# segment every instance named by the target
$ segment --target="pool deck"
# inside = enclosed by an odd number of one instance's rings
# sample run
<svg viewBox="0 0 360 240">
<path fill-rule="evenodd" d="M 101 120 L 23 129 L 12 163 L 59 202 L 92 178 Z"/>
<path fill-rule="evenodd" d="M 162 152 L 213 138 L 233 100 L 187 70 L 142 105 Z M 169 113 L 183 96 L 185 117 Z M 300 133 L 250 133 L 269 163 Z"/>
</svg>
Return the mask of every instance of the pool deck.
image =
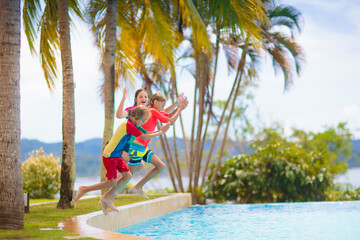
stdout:
<svg viewBox="0 0 360 240">
<path fill-rule="evenodd" d="M 123 206 L 117 207 L 118 212 L 110 212 L 106 215 L 99 211 L 84 215 L 77 216 L 66 220 L 59 223 L 59 227 L 63 230 L 77 234 L 84 237 L 90 237 L 98 239 L 106 239 L 110 240 L 114 239 L 131 240 L 143 240 L 149 238 L 144 238 L 113 232 L 114 230 L 132 225 L 140 222 L 185 208 L 192 205 L 190 193 L 177 193 L 168 196 Z"/>
</svg>

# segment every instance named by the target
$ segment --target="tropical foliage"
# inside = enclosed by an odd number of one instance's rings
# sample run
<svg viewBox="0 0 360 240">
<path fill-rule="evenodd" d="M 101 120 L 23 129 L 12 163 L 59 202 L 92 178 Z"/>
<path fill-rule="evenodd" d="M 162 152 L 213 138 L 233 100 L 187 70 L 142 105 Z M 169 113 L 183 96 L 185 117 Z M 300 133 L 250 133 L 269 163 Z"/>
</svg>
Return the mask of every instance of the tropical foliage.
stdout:
<svg viewBox="0 0 360 240">
<path fill-rule="evenodd" d="M 59 164 L 59 157 L 56 157 L 51 154 L 46 154 L 42 148 L 32 152 L 27 160 L 22 163 L 23 186 L 24 192 L 29 193 L 31 198 L 53 198 L 59 192 L 60 188 L 60 176 L 61 168 Z"/>
<path fill-rule="evenodd" d="M 280 128 L 271 128 L 265 129 L 256 136 L 255 140 L 251 142 L 249 152 L 251 153 L 235 156 L 222 163 L 217 173 L 215 167 L 211 166 L 212 172 L 210 178 L 215 176 L 216 182 L 212 187 L 210 184 L 207 192 L 207 197 L 211 197 L 219 201 L 223 201 L 227 200 L 239 202 L 277 202 L 327 200 L 329 197 L 327 193 L 332 192 L 334 175 L 347 170 L 346 161 L 351 155 L 351 135 L 345 125 L 341 123 L 335 128 L 330 128 L 322 133 L 307 133 L 294 129 L 294 134 L 291 141 L 283 137 L 283 130 Z M 343 158 L 345 162 L 338 162 L 333 159 Z M 302 138 L 299 138 L 301 132 Z"/>
<path fill-rule="evenodd" d="M 23 21 L 25 34 L 27 38 L 30 49 L 32 53 L 37 53 L 37 49 L 36 44 L 39 44 L 38 48 L 40 57 L 40 61 L 49 90 L 53 90 L 57 76 L 57 70 L 56 57 L 60 51 L 61 56 L 62 72 L 63 112 L 62 125 L 63 144 L 62 157 L 62 179 L 60 196 L 60 200 L 58 204 L 58 208 L 69 208 L 74 186 L 75 176 L 75 109 L 74 90 L 75 86 L 74 82 L 70 35 L 70 23 L 72 20 L 69 15 L 69 11 L 83 20 L 83 16 L 79 4 L 77 0 L 51 0 L 47 1 L 37 0 L 25 0 L 23 7 Z M 40 38 L 38 42 L 38 35 Z"/>
<path fill-rule="evenodd" d="M 105 104 L 105 122 L 103 140 L 103 148 L 111 137 L 113 131 L 114 105 L 114 90 L 122 85 L 127 84 L 133 85 L 135 77 L 141 77 L 149 94 L 153 90 L 161 91 L 173 101 L 178 93 L 176 65 L 183 59 L 190 59 L 192 67 L 190 71 L 195 82 L 192 126 L 188 144 L 181 116 L 180 122 L 185 148 L 185 155 L 190 181 L 187 189 L 183 186 L 180 168 L 179 155 L 174 141 L 174 151 L 172 151 L 166 136 L 159 137 L 175 191 L 192 191 L 195 202 L 198 187 L 203 187 L 204 181 L 200 181 L 201 176 L 205 179 L 219 133 L 223 133 L 223 139 L 219 148 L 215 171 L 218 171 L 223 158 L 233 115 L 241 116 L 236 106 L 240 95 L 249 87 L 249 82 L 257 77 L 257 66 L 264 51 L 270 55 L 276 71 L 280 70 L 284 73 L 285 89 L 293 80 L 293 73 L 300 73 L 304 50 L 296 43 L 295 33 L 300 30 L 300 13 L 290 6 L 278 4 L 274 1 L 265 0 L 261 1 L 253 0 L 240 1 L 236 0 L 217 1 L 201 0 L 173 0 L 169 1 L 151 0 L 138 0 L 134 1 L 124 0 L 90 0 L 86 10 L 86 15 L 91 25 L 96 44 L 102 55 L 101 67 L 104 71 L 104 83 L 102 87 L 102 98 Z M 47 1 L 43 10 L 39 0 L 26 0 L 23 9 L 27 14 L 24 18 L 24 28 L 32 50 L 34 51 L 34 41 L 37 30 L 41 30 L 41 44 L 52 44 L 41 53 L 43 69 L 50 88 L 53 84 L 50 80 L 55 76 L 56 62 L 53 62 L 53 54 L 58 48 L 58 32 L 53 29 L 57 27 L 57 1 Z M 217 116 L 213 110 L 216 75 L 219 57 L 223 52 L 230 71 L 234 71 L 236 75 L 221 114 Z M 209 135 L 207 131 L 215 119 L 217 129 L 205 162 L 203 149 Z M 69 0 L 69 10 L 82 17 L 76 0 Z M 172 131 L 176 140 L 175 125 Z M 102 180 L 105 173 L 102 169 Z"/>
<path fill-rule="evenodd" d="M 51 0 L 47 1 L 39 0 L 24 0 L 23 11 L 22 13 L 24 30 L 31 53 L 40 57 L 40 62 L 48 88 L 52 91 L 56 84 L 58 67 L 56 62 L 60 49 L 59 17 L 58 10 L 58 4 L 57 0 Z M 69 0 L 69 9 L 71 13 L 77 16 L 81 19 L 84 19 L 77 0 Z M 72 17 L 69 21 L 73 22 Z"/>
<path fill-rule="evenodd" d="M 239 1 L 235 0 L 217 1 L 200 0 L 146 1 L 141 0 L 135 1 L 122 0 L 117 2 L 116 25 L 116 43 L 114 73 L 115 82 L 110 84 L 117 89 L 120 85 L 120 79 L 125 84 L 133 85 L 134 78 L 140 76 L 144 82 L 144 87 L 150 92 L 155 89 L 161 91 L 173 101 L 178 93 L 177 86 L 177 75 L 175 66 L 182 60 L 193 63 L 189 69 L 195 80 L 193 117 L 190 140 L 188 144 L 181 116 L 179 125 L 182 129 L 185 148 L 185 157 L 187 164 L 190 178 L 188 190 L 193 192 L 194 202 L 197 189 L 200 185 L 201 169 L 204 164 L 203 153 L 203 147 L 208 135 L 207 131 L 215 115 L 212 108 L 214 97 L 214 90 L 219 57 L 221 48 L 225 54 L 229 70 L 237 72 L 233 85 L 218 122 L 218 128 L 213 141 L 213 145 L 206 160 L 203 178 L 207 175 L 207 167 L 210 162 L 220 128 L 224 126 L 224 135 L 217 161 L 217 169 L 222 161 L 229 127 L 238 97 L 248 86 L 248 82 L 256 77 L 256 67 L 260 58 L 262 49 L 270 53 L 273 58 L 275 67 L 279 67 L 284 72 L 285 82 L 291 82 L 293 71 L 300 72 L 302 49 L 295 41 L 294 32 L 300 29 L 299 24 L 300 13 L 293 8 L 283 5 L 278 5 L 271 1 L 259 1 L 255 0 Z M 106 34 L 113 30 L 105 16 L 109 13 L 109 3 L 114 1 L 91 0 L 87 9 L 87 13 L 97 45 L 103 57 L 102 67 L 105 71 L 105 84 L 101 87 L 106 110 L 104 134 L 104 144 L 108 142 L 109 135 L 112 131 L 113 120 L 113 91 L 106 90 L 106 79 L 105 54 L 109 52 L 106 48 Z M 171 178 L 175 191 L 187 191 L 182 182 L 178 152 L 175 143 L 173 152 L 165 135 L 160 139 Z M 283 28 L 289 28 L 292 36 L 288 36 Z"/>
</svg>

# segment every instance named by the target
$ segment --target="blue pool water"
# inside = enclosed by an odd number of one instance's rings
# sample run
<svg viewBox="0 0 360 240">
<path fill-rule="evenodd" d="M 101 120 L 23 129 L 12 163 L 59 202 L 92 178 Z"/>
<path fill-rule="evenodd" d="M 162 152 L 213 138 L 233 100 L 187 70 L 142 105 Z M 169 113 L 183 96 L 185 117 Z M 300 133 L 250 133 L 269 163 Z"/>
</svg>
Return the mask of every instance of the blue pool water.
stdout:
<svg viewBox="0 0 360 240">
<path fill-rule="evenodd" d="M 168 214 L 124 228 L 116 230 L 116 232 L 143 237 L 162 240 L 181 240 L 202 239 L 206 240 L 219 239 L 233 240 L 246 239 L 316 239 L 324 239 L 328 240 L 332 239 L 341 240 L 360 240 L 360 201 L 351 201 L 347 202 L 318 202 L 294 203 L 250 204 L 236 204 L 232 205 L 218 204 L 203 206 L 194 206 Z"/>
</svg>

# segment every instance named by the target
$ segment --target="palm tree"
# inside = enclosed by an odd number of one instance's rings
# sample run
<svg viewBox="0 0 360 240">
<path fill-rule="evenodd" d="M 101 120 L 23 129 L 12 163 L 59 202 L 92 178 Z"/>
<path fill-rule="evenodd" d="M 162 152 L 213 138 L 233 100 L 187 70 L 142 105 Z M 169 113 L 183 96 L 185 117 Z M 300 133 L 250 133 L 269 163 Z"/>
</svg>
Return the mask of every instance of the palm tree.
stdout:
<svg viewBox="0 0 360 240">
<path fill-rule="evenodd" d="M 193 115 L 194 118 L 190 140 L 190 154 L 189 177 L 190 175 L 189 188 L 193 194 L 193 200 L 197 201 L 196 197 L 199 184 L 200 171 L 202 164 L 203 147 L 206 139 L 207 131 L 212 113 L 211 109 L 213 98 L 214 88 L 209 89 L 210 85 L 214 86 L 220 42 L 226 45 L 226 41 L 231 42 L 233 37 L 237 38 L 246 36 L 252 39 L 260 39 L 260 29 L 255 22 L 263 22 L 266 17 L 263 11 L 263 5 L 257 1 L 239 1 L 235 0 L 217 1 L 203 1 L 195 1 L 206 25 L 214 31 L 216 37 L 215 50 L 215 60 L 211 52 L 204 49 L 197 51 L 196 44 L 193 44 L 194 49 L 191 55 L 195 61 L 196 71 L 193 73 L 196 80 Z M 206 123 L 204 121 L 204 115 L 207 110 L 208 116 Z M 228 62 L 231 65 L 233 61 Z"/>
<path fill-rule="evenodd" d="M 120 87 L 119 80 L 127 81 L 133 84 L 137 71 L 144 81 L 145 88 L 151 93 L 151 87 L 156 83 L 162 84 L 163 76 L 170 76 L 172 82 L 176 84 L 175 62 L 174 50 L 180 45 L 181 37 L 175 25 L 179 15 L 179 9 L 182 9 L 181 16 L 190 25 L 197 26 L 199 39 L 203 41 L 202 36 L 206 35 L 205 29 L 200 26 L 202 22 L 197 13 L 191 0 L 179 1 L 148 1 L 140 0 L 136 1 L 123 0 L 118 1 L 117 14 L 117 20 L 118 32 L 116 46 L 115 86 Z M 100 49 L 104 54 L 105 30 L 105 20 L 106 4 L 104 0 L 91 0 L 88 10 L 88 13 L 97 45 Z M 104 131 L 112 132 L 113 126 L 113 122 L 105 123 Z M 179 166 L 178 162 L 171 164 L 172 158 L 168 154 L 167 161 L 169 166 Z M 110 98 L 105 97 L 112 92 L 105 92 L 103 87 L 102 91 L 105 101 Z M 166 140 L 163 144 L 164 148 L 168 145 Z M 189 18 L 194 19 L 190 24 Z M 179 168 L 174 171 L 179 173 Z M 172 91 L 174 96 L 176 91 Z M 179 174 L 176 179 L 180 179 Z M 152 58 L 152 62 L 148 61 Z M 102 172 L 102 176 L 106 175 Z"/>
<path fill-rule="evenodd" d="M 104 84 L 102 87 L 102 95 L 104 103 L 105 116 L 102 147 L 102 151 L 110 140 L 113 134 L 114 116 L 114 105 L 115 77 L 116 67 L 115 58 L 116 50 L 117 18 L 118 0 L 91 0 L 87 9 L 87 15 L 92 27 L 95 38 L 96 45 L 100 48 L 102 55 L 102 68 L 104 72 Z M 101 165 L 101 182 L 106 180 L 105 174 L 107 173 L 102 162 Z M 99 26 L 97 21 L 101 21 L 101 25 Z M 108 190 L 104 189 L 102 193 L 106 192 Z"/>
<path fill-rule="evenodd" d="M 115 80 L 115 60 L 116 38 L 116 30 L 117 8 L 117 0 L 107 0 L 107 4 L 105 22 L 106 26 L 105 37 L 105 42 L 104 65 L 104 73 L 105 79 L 104 84 L 105 122 L 104 128 L 102 150 L 103 150 L 111 138 L 113 133 L 114 115 L 114 102 Z M 102 162 L 101 167 L 101 180 L 104 181 L 105 179 L 105 169 Z"/>
<path fill-rule="evenodd" d="M 293 36 L 296 30 L 301 31 L 299 24 L 301 13 L 293 7 L 285 5 L 277 5 L 272 1 L 264 1 L 266 13 L 268 17 L 269 21 L 259 25 L 262 30 L 261 33 L 262 38 L 261 47 L 272 57 L 274 69 L 277 70 L 280 68 L 284 75 L 284 88 L 287 89 L 293 81 L 293 75 L 294 69 L 297 74 L 300 74 L 301 65 L 304 59 L 304 55 L 303 50 L 299 44 L 297 44 Z M 233 98 L 233 102 L 226 125 L 225 134 L 220 149 L 220 154 L 217 160 L 216 168 L 210 184 L 212 187 L 216 178 L 216 174 L 219 169 L 220 165 L 222 159 L 230 121 L 234 108 L 234 104 L 237 97 L 237 92 L 236 90 Z M 290 37 L 281 32 L 286 27 L 292 32 Z M 213 148 L 211 148 L 208 159 L 209 160 Z M 240 77 L 242 75 L 245 69 L 242 68 Z M 213 140 L 213 144 L 216 142 L 216 136 Z M 218 132 L 220 128 L 220 123 L 217 131 Z M 232 96 L 230 94 L 228 102 Z M 223 114 L 223 116 L 226 109 L 225 107 Z"/>
<path fill-rule="evenodd" d="M 20 126 L 20 0 L 5 0 L 0 2 L 0 74 L 0 166 L 0 184 L 1 188 L 0 195 L 0 229 L 23 229 L 24 225 L 24 204 L 21 168 L 20 137 L 21 139 Z"/>
<path fill-rule="evenodd" d="M 70 208 L 70 203 L 72 200 L 72 196 L 76 174 L 75 163 L 75 113 L 74 90 L 74 83 L 72 59 L 71 49 L 69 20 L 68 7 L 68 0 L 58 0 L 59 28 L 60 44 L 62 65 L 63 85 L 63 107 L 62 130 L 63 135 L 62 148 L 62 159 L 61 178 L 60 199 L 57 205 L 57 208 L 64 208 L 62 209 Z"/>
<path fill-rule="evenodd" d="M 77 0 L 57 0 L 44 1 L 38 0 L 25 0 L 23 10 L 24 29 L 31 52 L 36 54 L 35 45 L 37 35 L 40 31 L 40 44 L 39 48 L 40 52 L 41 64 L 48 87 L 52 91 L 55 86 L 55 80 L 57 76 L 56 54 L 60 49 L 61 53 L 63 80 L 63 120 L 62 133 L 63 137 L 62 152 L 62 159 L 61 182 L 60 199 L 57 208 L 69 208 L 72 196 L 75 178 L 75 117 L 74 94 L 74 85 L 69 26 L 70 21 L 68 8 L 79 17 L 83 19 Z"/>
</svg>

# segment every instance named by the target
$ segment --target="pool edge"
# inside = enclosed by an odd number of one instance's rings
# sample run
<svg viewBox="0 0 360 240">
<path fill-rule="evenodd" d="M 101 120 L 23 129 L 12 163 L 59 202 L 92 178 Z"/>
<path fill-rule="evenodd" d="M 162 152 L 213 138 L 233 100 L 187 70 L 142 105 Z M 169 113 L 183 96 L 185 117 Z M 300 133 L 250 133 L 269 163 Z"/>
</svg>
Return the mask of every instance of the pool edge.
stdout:
<svg viewBox="0 0 360 240">
<path fill-rule="evenodd" d="M 76 216 L 65 220 L 59 223 L 59 227 L 63 230 L 77 234 L 86 237 L 91 237 L 99 239 L 115 239 L 134 240 L 149 239 L 113 232 L 113 231 L 117 229 L 135 224 L 139 222 L 148 220 L 155 217 L 178 210 L 185 208 L 192 205 L 191 197 L 191 193 L 177 193 L 162 197 L 155 199 L 117 207 L 120 212 L 111 212 L 105 216 L 101 211 L 99 211 L 83 215 Z"/>
</svg>

